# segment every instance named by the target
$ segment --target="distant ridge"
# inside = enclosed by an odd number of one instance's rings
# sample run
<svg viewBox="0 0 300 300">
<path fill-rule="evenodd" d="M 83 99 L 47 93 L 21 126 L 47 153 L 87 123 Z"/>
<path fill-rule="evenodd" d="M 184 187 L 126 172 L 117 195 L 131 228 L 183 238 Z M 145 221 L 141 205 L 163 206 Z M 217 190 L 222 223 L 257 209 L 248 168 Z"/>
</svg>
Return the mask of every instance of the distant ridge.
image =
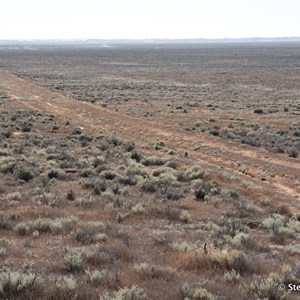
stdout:
<svg viewBox="0 0 300 300">
<path fill-rule="evenodd" d="M 212 39 L 205 39 L 201 38 L 197 39 L 22 39 L 0 40 L 0 45 L 4 46 L 5 45 L 47 45 L 107 45 L 130 44 L 197 44 L 220 43 L 296 43 L 300 42 L 300 37 L 272 37 L 268 38 L 254 37 L 252 38 L 234 38 Z"/>
</svg>

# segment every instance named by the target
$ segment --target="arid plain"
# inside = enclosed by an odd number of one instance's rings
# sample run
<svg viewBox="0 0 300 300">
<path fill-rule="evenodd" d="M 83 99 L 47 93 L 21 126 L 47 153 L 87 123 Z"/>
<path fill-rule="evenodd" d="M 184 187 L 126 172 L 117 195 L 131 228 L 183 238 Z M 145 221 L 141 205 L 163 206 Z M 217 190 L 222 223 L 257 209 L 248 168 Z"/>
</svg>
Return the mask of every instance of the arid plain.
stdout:
<svg viewBox="0 0 300 300">
<path fill-rule="evenodd" d="M 299 43 L 171 45 L 167 44 L 96 46 L 0 46 L 0 263 L 0 299 L 155 299 L 297 299 L 300 292 L 288 290 L 288 284 L 300 285 L 300 84 Z M 287 289 L 280 290 L 282 283 Z"/>
</svg>

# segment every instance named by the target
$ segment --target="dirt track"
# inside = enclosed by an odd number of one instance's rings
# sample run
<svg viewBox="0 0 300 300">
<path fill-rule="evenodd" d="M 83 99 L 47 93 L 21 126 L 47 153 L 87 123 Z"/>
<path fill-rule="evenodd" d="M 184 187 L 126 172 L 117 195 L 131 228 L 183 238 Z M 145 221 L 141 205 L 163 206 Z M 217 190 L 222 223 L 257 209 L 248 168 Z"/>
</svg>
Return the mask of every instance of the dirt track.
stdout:
<svg viewBox="0 0 300 300">
<path fill-rule="evenodd" d="M 285 155 L 272 153 L 260 148 L 254 148 L 224 140 L 217 137 L 202 135 L 198 133 L 175 130 L 161 124 L 125 115 L 91 104 L 68 98 L 20 78 L 4 70 L 0 70 L 0 89 L 8 94 L 12 100 L 20 102 L 21 106 L 36 110 L 40 109 L 46 112 L 58 114 L 82 127 L 87 131 L 100 132 L 101 129 L 115 134 L 121 137 L 133 140 L 141 147 L 146 146 L 149 142 L 164 141 L 167 147 L 175 150 L 182 159 L 185 152 L 189 152 L 189 160 L 193 163 L 198 162 L 223 171 L 235 177 L 236 184 L 248 190 L 249 194 L 267 196 L 290 207 L 295 212 L 300 212 L 300 181 L 300 166 L 299 159 L 289 158 Z M 198 142 L 201 146 L 198 151 L 194 151 L 194 147 Z"/>
</svg>

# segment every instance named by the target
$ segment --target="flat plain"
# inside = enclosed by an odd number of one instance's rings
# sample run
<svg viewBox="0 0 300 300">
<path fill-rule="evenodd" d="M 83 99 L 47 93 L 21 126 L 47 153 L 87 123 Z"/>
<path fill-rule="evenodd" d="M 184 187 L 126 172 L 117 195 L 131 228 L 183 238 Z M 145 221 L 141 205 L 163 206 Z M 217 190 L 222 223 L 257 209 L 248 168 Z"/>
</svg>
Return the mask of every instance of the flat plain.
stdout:
<svg viewBox="0 0 300 300">
<path fill-rule="evenodd" d="M 228 44 L 176 45 L 166 44 L 98 46 L 0 46 L 0 235 L 0 296 L 5 299 L 260 299 L 297 299 L 299 292 L 278 289 L 279 284 L 300 284 L 300 159 L 300 45 L 296 43 L 284 44 Z"/>
</svg>

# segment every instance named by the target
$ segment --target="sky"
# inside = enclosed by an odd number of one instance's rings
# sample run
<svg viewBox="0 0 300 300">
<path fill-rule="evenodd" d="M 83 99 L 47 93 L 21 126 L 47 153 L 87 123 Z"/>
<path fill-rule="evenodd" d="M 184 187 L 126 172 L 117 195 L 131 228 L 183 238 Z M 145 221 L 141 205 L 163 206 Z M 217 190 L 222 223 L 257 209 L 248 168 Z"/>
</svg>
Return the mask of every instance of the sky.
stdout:
<svg viewBox="0 0 300 300">
<path fill-rule="evenodd" d="M 142 39 L 167 38 L 171 39 L 192 38 L 232 38 L 255 37 L 283 37 L 300 36 L 300 0 L 0 0 L 0 39 Z"/>
</svg>

